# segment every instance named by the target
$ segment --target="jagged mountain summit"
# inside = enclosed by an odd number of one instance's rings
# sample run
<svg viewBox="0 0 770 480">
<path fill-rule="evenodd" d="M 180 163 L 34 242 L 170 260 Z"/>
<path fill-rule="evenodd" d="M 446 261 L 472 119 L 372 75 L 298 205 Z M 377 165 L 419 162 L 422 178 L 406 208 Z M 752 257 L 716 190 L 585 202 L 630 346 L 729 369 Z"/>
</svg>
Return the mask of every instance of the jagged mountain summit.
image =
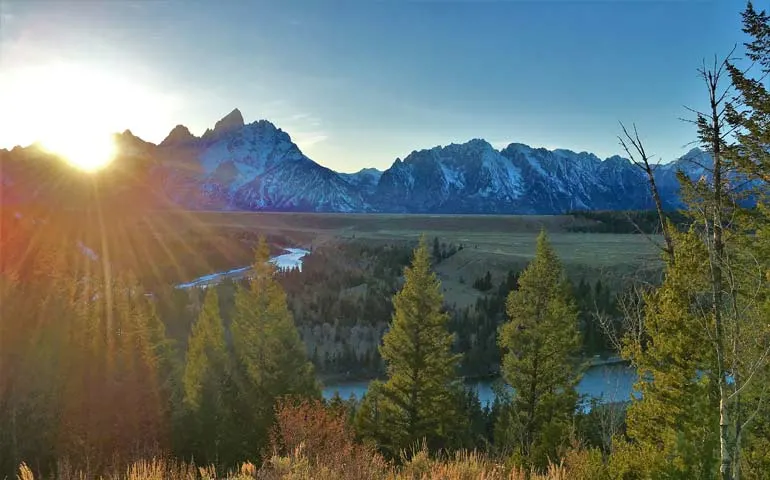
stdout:
<svg viewBox="0 0 770 480">
<path fill-rule="evenodd" d="M 150 191 L 165 204 L 190 209 L 282 211 L 492 214 L 556 214 L 576 210 L 620 210 L 653 208 L 644 172 L 626 159 L 616 155 L 602 160 L 592 153 L 561 149 L 549 150 L 514 142 L 499 151 L 482 139 L 413 151 L 402 160 L 398 158 L 385 172 L 368 167 L 355 173 L 338 173 L 315 162 L 305 155 L 286 132 L 265 119 L 246 124 L 240 111 L 236 108 L 198 138 L 184 125 L 176 125 L 159 145 L 146 142 L 127 131 L 115 137 L 120 154 L 113 167 L 117 172 L 130 171 L 133 179 L 144 179 L 143 192 Z M 655 176 L 666 208 L 679 208 L 681 204 L 676 173 L 680 168 L 693 179 L 708 174 L 702 166 L 710 164 L 709 156 L 697 148 L 675 161 L 657 166 Z M 34 148 L 0 151 L 0 161 L 12 167 L 0 171 L 4 185 L 15 183 L 33 185 L 40 168 L 26 168 L 18 159 L 39 157 Z M 16 188 L 15 198 L 25 198 L 25 193 Z M 27 175 L 30 181 L 19 181 Z"/>
<path fill-rule="evenodd" d="M 370 203 L 381 211 L 425 213 L 469 213 L 556 214 L 574 210 L 625 210 L 646 209 L 654 207 L 643 171 L 624 157 L 614 156 L 601 161 L 596 155 L 586 152 L 577 153 L 566 149 L 548 150 L 514 142 L 499 152 L 484 140 L 475 139 L 463 144 L 456 144 L 413 152 L 403 160 L 397 159 L 391 167 L 383 173 Z M 676 170 L 681 167 L 691 177 L 701 172 L 690 165 L 689 158 L 684 157 L 678 161 L 660 166 L 657 173 L 667 208 L 680 207 L 679 185 L 676 179 Z M 687 155 L 707 155 L 698 150 Z"/>
<path fill-rule="evenodd" d="M 194 136 L 186 126 L 182 125 L 178 125 L 173 128 L 166 138 L 158 145 L 162 147 L 167 146 L 175 146 L 192 144 L 200 140 L 198 137 Z"/>
<path fill-rule="evenodd" d="M 172 179 L 167 185 L 169 195 L 188 208 L 207 207 L 213 205 L 228 209 L 257 210 L 351 212 L 369 210 L 359 190 L 335 172 L 312 161 L 303 154 L 287 133 L 264 119 L 245 125 L 240 111 L 236 109 L 216 123 L 215 127 L 206 131 L 199 141 L 185 133 L 186 128 L 177 126 L 160 145 L 159 157 L 167 178 Z M 178 142 L 179 137 L 186 141 Z"/>
<path fill-rule="evenodd" d="M 226 136 L 230 133 L 237 131 L 245 125 L 243 117 L 239 109 L 236 108 L 231 112 L 221 119 L 215 124 L 214 129 L 207 129 L 201 138 L 202 141 L 207 142 L 213 142 Z"/>
<path fill-rule="evenodd" d="M 385 211 L 432 213 L 437 212 L 448 213 L 493 212 L 518 210 L 525 190 L 525 180 L 520 169 L 484 140 L 475 139 L 463 144 L 452 144 L 445 147 L 436 147 L 429 150 L 414 151 L 403 160 L 397 159 L 393 165 L 382 174 L 375 193 L 374 205 Z"/>
</svg>

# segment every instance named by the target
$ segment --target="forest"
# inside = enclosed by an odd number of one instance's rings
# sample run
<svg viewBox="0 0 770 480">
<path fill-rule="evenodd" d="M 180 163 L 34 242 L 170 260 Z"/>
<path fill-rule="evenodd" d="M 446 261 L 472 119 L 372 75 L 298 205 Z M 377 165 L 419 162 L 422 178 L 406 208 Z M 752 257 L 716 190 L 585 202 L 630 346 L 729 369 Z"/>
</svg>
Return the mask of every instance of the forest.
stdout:
<svg viewBox="0 0 770 480">
<path fill-rule="evenodd" d="M 717 57 L 700 68 L 706 108 L 691 110 L 701 146 L 711 157 L 708 174 L 694 180 L 679 174 L 685 208 L 673 214 L 664 210 L 657 195 L 652 164 L 636 130 L 623 127 L 620 139 L 631 159 L 647 173 L 656 212 L 621 219 L 606 213 L 584 213 L 614 228 L 654 232 L 663 267 L 658 280 L 611 286 L 584 279 L 570 280 L 546 230 L 538 236 L 535 255 L 525 268 L 494 280 L 489 273 L 466 281 L 481 294 L 475 305 L 461 308 L 448 304 L 434 269 L 466 246 L 423 236 L 419 242 L 353 242 L 314 249 L 300 271 L 279 272 L 269 261 L 272 245 L 262 236 L 254 247 L 253 268 L 248 277 L 204 289 L 180 290 L 170 285 L 148 288 L 133 274 L 96 261 L 83 275 L 83 256 L 65 237 L 44 237 L 24 262 L 0 262 L 0 476 L 10 478 L 175 478 L 318 478 L 703 479 L 764 479 L 770 471 L 770 220 L 765 188 L 770 178 L 770 97 L 765 82 L 770 69 L 770 16 L 748 4 L 743 13 L 746 62 Z M 584 410 L 576 388 L 591 356 L 598 354 L 618 354 L 638 373 L 637 394 L 621 403 L 596 403 Z M 321 381 L 336 377 L 372 379 L 363 399 L 321 399 Z M 463 378 L 488 375 L 500 377 L 494 403 L 482 405 L 475 391 L 464 388 Z M 18 218 L 3 218 L 3 243 L 12 241 Z M 748 208 L 742 200 L 749 193 L 757 202 Z"/>
</svg>

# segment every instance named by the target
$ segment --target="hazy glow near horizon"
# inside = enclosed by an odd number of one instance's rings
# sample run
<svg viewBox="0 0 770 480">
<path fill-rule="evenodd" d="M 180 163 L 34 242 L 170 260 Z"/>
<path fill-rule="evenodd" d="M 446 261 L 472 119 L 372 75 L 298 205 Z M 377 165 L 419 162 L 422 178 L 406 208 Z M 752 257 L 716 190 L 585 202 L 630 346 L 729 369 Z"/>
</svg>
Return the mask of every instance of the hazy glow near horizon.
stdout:
<svg viewBox="0 0 770 480">
<path fill-rule="evenodd" d="M 60 155 L 76 167 L 89 171 L 96 170 L 110 163 L 116 152 L 112 134 L 127 129 L 127 122 L 136 121 L 147 116 L 146 106 L 154 104 L 155 100 L 150 93 L 123 78 L 91 66 L 62 62 L 53 62 L 24 68 L 15 69 L 0 76 L 0 110 L 7 113 L 0 116 L 0 135 L 23 146 L 37 143 L 50 152 Z"/>
</svg>

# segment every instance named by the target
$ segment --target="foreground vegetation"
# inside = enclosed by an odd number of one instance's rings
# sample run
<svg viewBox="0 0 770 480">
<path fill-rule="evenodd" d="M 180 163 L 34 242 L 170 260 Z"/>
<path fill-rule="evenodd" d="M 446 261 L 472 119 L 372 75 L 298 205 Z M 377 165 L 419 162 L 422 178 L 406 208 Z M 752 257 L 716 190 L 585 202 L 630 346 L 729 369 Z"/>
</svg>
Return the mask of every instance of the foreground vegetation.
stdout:
<svg viewBox="0 0 770 480">
<path fill-rule="evenodd" d="M 606 341 L 637 369 L 639 394 L 625 404 L 594 405 L 587 413 L 579 408 L 575 386 L 582 372 L 581 336 L 586 337 L 578 291 L 592 288 L 570 285 L 561 259 L 545 231 L 538 238 L 534 257 L 520 273 L 511 273 L 488 303 L 502 309 L 500 326 L 490 321 L 482 339 L 474 329 L 468 349 L 458 348 L 457 317 L 447 312 L 443 286 L 435 273 L 453 252 L 424 237 L 410 256 L 393 247 L 367 258 L 395 292 L 390 305 L 390 321 L 378 350 L 384 369 L 382 381 L 374 381 L 361 402 L 336 398 L 322 402 L 312 362 L 297 327 L 305 317 L 330 314 L 320 288 L 317 296 L 306 290 L 297 271 L 281 277 L 267 261 L 271 253 L 264 238 L 256 244 L 253 270 L 247 279 L 185 299 L 195 320 L 181 325 L 163 294 L 146 292 L 137 278 L 112 269 L 108 260 L 90 263 L 62 238 L 39 246 L 27 263 L 4 263 L 0 284 L 0 472 L 9 476 L 51 478 L 337 478 L 762 479 L 770 470 L 770 327 L 770 217 L 764 193 L 770 174 L 768 150 L 770 103 L 763 81 L 770 68 L 770 17 L 749 5 L 744 13 L 744 28 L 755 40 L 747 46 L 748 57 L 763 71 L 755 80 L 727 60 L 702 70 L 711 109 L 696 116 L 701 142 L 713 158 L 707 175 L 694 181 L 680 174 L 688 221 L 680 229 L 658 208 L 663 276 L 661 283 L 638 281 L 620 296 L 618 321 L 597 307 L 592 313 Z M 482 408 L 474 392 L 463 389 L 457 375 L 467 358 L 484 350 L 491 340 L 496 344 L 503 383 L 492 406 Z M 647 173 L 652 171 L 638 136 L 624 130 L 629 152 Z M 749 179 L 759 206 L 747 211 L 739 207 Z M 490 276 L 482 275 L 471 283 L 478 291 L 495 291 Z M 318 284 L 333 280 L 316 272 L 305 272 Z M 733 90 L 722 90 L 726 74 Z M 400 279 L 398 263 L 408 264 Z M 649 187 L 657 198 L 653 175 Z"/>
</svg>

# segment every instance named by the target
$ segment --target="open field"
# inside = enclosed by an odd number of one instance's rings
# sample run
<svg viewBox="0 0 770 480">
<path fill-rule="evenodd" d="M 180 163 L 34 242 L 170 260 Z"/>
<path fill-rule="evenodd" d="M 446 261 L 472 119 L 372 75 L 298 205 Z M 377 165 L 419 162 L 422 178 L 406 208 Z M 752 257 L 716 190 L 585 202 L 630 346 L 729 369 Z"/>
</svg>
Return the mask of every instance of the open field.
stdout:
<svg viewBox="0 0 770 480">
<path fill-rule="evenodd" d="M 533 256 L 536 236 L 543 228 L 548 232 L 555 247 L 565 262 L 608 267 L 624 264 L 636 265 L 658 257 L 649 239 L 641 235 L 619 234 L 572 233 L 567 230 L 572 226 L 586 225 L 590 222 L 569 216 L 514 216 L 338 214 L 211 212 L 186 213 L 184 223 L 216 229 L 256 231 L 296 237 L 298 241 L 318 244 L 330 241 L 365 239 L 380 241 L 416 240 L 424 233 L 428 238 L 439 237 L 441 242 L 462 244 L 475 253 L 466 252 L 465 257 L 499 257 L 502 263 L 526 261 Z"/>
<path fill-rule="evenodd" d="M 141 277 L 153 276 L 157 284 L 180 283 L 211 273 L 249 265 L 252 259 L 252 250 L 259 234 L 267 235 L 274 247 L 300 247 L 310 249 L 354 241 L 391 243 L 403 241 L 414 242 L 424 233 L 431 242 L 437 236 L 441 243 L 463 245 L 463 249 L 437 266 L 437 270 L 449 293 L 467 291 L 474 280 L 490 270 L 495 282 L 510 269 L 519 270 L 533 257 L 537 233 L 544 227 L 571 277 L 589 279 L 638 273 L 639 268 L 655 269 L 659 265 L 658 254 L 644 235 L 580 233 L 569 232 L 570 227 L 589 225 L 592 221 L 566 216 L 397 215 L 361 214 L 337 214 L 162 211 L 130 216 L 115 215 L 100 219 L 94 214 L 61 215 L 47 219 L 46 238 L 73 237 L 104 256 L 105 250 L 115 266 L 129 269 Z"/>
<path fill-rule="evenodd" d="M 565 215 L 560 216 L 530 215 L 468 215 L 358 214 L 292 213 L 217 212 L 162 213 L 186 223 L 193 219 L 202 224 L 223 227 L 248 228 L 249 227 L 291 231 L 325 233 L 332 232 L 336 235 L 355 234 L 367 234 L 376 236 L 425 231 L 446 232 L 472 231 L 477 233 L 522 232 L 537 232 L 544 227 L 550 231 L 565 231 L 572 226 L 588 225 L 589 221 Z"/>
<path fill-rule="evenodd" d="M 510 269 L 521 269 L 534 255 L 536 236 L 543 227 L 547 230 L 556 249 L 571 276 L 592 278 L 633 274 L 641 268 L 647 270 L 659 267 L 659 256 L 649 238 L 642 235 L 622 234 L 571 233 L 569 227 L 587 225 L 589 221 L 568 216 L 491 216 L 465 215 L 394 215 L 360 214 L 260 213 L 234 212 L 187 212 L 183 214 L 165 214 L 163 222 L 175 231 L 186 230 L 193 236 L 199 236 L 204 230 L 217 237 L 231 231 L 237 237 L 256 232 L 273 235 L 297 246 L 311 248 L 327 244 L 358 240 L 380 242 L 416 241 L 423 233 L 431 240 L 437 236 L 441 243 L 463 245 L 464 249 L 439 264 L 437 270 L 448 289 L 455 283 L 470 283 L 488 270 L 496 277 L 503 275 Z"/>
</svg>

